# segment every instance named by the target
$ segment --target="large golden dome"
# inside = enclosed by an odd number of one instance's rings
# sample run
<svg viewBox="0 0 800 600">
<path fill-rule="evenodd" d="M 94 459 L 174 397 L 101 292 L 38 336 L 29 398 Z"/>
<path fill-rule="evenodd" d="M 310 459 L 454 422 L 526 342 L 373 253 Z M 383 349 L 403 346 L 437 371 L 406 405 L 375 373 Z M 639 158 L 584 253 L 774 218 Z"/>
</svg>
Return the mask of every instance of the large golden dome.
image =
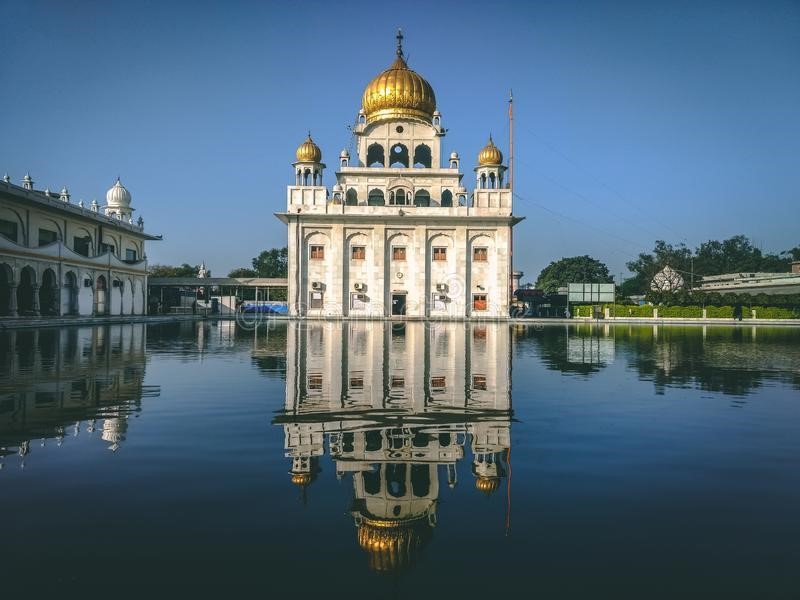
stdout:
<svg viewBox="0 0 800 600">
<path fill-rule="evenodd" d="M 309 133 L 307 139 L 297 148 L 296 157 L 298 162 L 314 162 L 318 163 L 321 162 L 322 157 L 320 148 L 314 143 Z"/>
<path fill-rule="evenodd" d="M 423 77 L 409 68 L 403 57 L 402 45 L 398 42 L 397 57 L 391 66 L 376 77 L 367 85 L 362 98 L 362 107 L 366 115 L 367 123 L 385 119 L 414 118 L 431 122 L 436 108 L 436 101 L 433 88 Z M 402 35 L 398 32 L 398 41 L 402 41 Z"/>
<path fill-rule="evenodd" d="M 488 143 L 480 152 L 478 156 L 478 164 L 481 166 L 498 166 L 502 164 L 503 157 L 501 152 L 494 144 L 491 135 L 490 135 Z"/>
</svg>

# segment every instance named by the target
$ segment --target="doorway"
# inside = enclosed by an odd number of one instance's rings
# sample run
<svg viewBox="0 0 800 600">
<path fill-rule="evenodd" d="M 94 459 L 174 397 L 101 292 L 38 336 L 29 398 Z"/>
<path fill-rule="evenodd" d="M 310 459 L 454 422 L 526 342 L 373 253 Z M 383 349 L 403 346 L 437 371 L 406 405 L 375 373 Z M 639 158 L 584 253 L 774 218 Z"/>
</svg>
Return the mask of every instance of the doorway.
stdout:
<svg viewBox="0 0 800 600">
<path fill-rule="evenodd" d="M 406 293 L 396 293 L 392 295 L 392 316 L 402 316 L 406 314 Z"/>
</svg>

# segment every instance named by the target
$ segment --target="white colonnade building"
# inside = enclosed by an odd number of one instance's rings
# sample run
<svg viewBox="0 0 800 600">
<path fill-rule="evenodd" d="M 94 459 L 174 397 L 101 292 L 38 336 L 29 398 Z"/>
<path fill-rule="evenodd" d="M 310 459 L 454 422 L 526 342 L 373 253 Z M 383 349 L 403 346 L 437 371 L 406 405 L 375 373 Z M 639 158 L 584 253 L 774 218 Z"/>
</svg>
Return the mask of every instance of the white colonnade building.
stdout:
<svg viewBox="0 0 800 600">
<path fill-rule="evenodd" d="M 31 176 L 27 173 L 20 185 L 14 185 L 7 174 L 0 182 L 0 317 L 140 315 L 147 314 L 147 268 L 145 242 L 162 238 L 145 232 L 143 218 L 134 221 L 131 195 L 118 178 L 106 195 L 106 204 L 73 202 L 66 186 L 57 195 L 48 189 L 36 190 Z"/>
</svg>

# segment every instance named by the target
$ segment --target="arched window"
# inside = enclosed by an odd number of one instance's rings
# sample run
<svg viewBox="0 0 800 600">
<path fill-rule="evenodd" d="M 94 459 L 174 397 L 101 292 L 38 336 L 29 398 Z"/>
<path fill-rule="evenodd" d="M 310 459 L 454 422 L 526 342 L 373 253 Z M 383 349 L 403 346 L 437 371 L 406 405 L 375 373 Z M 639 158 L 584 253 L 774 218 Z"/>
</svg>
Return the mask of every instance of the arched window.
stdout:
<svg viewBox="0 0 800 600">
<path fill-rule="evenodd" d="M 390 192 L 390 196 L 389 203 L 392 205 L 399 205 L 401 206 L 409 204 L 408 200 L 409 194 L 403 189 L 397 189 L 397 190 Z"/>
<path fill-rule="evenodd" d="M 310 169 L 306 169 L 304 172 L 303 180 L 303 184 L 302 185 L 306 186 L 310 185 L 311 172 Z"/>
<path fill-rule="evenodd" d="M 486 174 L 484 173 L 480 175 L 480 183 L 479 187 L 482 189 L 486 189 Z"/>
<path fill-rule="evenodd" d="M 391 497 L 401 498 L 406 495 L 406 463 L 387 463 L 385 466 L 385 473 L 387 489 Z"/>
<path fill-rule="evenodd" d="M 369 191 L 368 198 L 368 205 L 373 206 L 377 206 L 384 205 L 385 201 L 384 192 L 379 189 L 373 189 Z"/>
<path fill-rule="evenodd" d="M 358 205 L 358 198 L 356 189 L 352 188 L 349 188 L 346 193 L 346 205 Z"/>
<path fill-rule="evenodd" d="M 432 163 L 431 148 L 425 144 L 421 144 L 416 147 L 414 154 L 414 167 L 431 168 Z"/>
<path fill-rule="evenodd" d="M 389 162 L 391 167 L 405 168 L 409 168 L 409 155 L 407 147 L 402 144 L 395 144 L 391 149 Z"/>
<path fill-rule="evenodd" d="M 385 167 L 385 155 L 383 146 L 374 142 L 368 147 L 367 158 L 367 165 L 370 167 Z"/>
<path fill-rule="evenodd" d="M 448 190 L 443 190 L 441 197 L 441 207 L 453 207 L 453 197 L 452 192 Z"/>
<path fill-rule="evenodd" d="M 431 481 L 430 480 L 430 467 L 426 464 L 411 464 L 411 485 L 413 495 L 419 498 L 425 498 L 430 492 Z"/>
<path fill-rule="evenodd" d="M 489 189 L 496 189 L 496 179 L 495 172 L 494 174 L 493 172 L 489 174 Z"/>
<path fill-rule="evenodd" d="M 418 207 L 430 207 L 430 193 L 424 190 L 419 190 L 415 193 L 414 200 L 414 205 Z"/>
</svg>

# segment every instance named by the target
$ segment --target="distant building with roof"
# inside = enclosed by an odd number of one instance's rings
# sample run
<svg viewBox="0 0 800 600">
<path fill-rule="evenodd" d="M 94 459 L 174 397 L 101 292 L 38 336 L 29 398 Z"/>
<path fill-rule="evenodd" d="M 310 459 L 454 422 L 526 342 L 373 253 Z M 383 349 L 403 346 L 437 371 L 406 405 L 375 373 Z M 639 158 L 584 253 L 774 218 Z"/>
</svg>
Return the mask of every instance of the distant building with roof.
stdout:
<svg viewBox="0 0 800 600">
<path fill-rule="evenodd" d="M 26 174 L 20 185 L 14 185 L 7 174 L 0 182 L 0 317 L 28 316 L 105 315 L 141 315 L 146 313 L 147 273 L 145 242 L 162 238 L 145 232 L 143 218 L 134 221 L 131 195 L 118 178 L 106 195 L 106 203 L 103 207 L 94 200 L 87 206 L 83 201 L 73 202 L 66 186 L 58 193 L 52 193 L 49 189 L 37 190 L 30 174 Z"/>
<path fill-rule="evenodd" d="M 704 292 L 732 293 L 780 295 L 791 294 L 800 294 L 800 261 L 793 261 L 791 272 L 783 273 L 767 273 L 763 272 L 749 273 L 733 273 L 709 276 L 703 277 L 699 285 L 693 289 Z"/>
</svg>

